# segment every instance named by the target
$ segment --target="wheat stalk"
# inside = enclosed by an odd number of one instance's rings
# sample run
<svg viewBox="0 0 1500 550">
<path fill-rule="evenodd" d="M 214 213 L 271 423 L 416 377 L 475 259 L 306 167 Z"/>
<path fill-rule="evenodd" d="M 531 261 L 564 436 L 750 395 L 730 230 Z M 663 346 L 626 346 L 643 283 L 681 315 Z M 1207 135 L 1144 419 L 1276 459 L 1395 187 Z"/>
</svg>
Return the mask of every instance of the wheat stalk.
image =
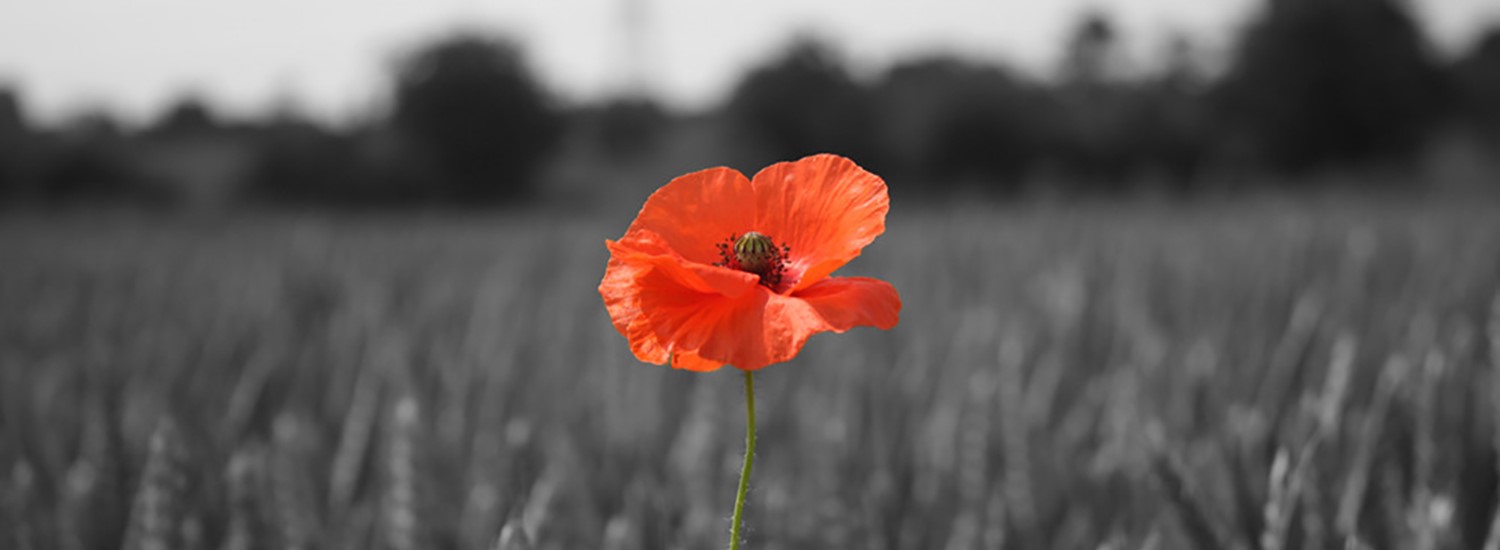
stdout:
<svg viewBox="0 0 1500 550">
<path fill-rule="evenodd" d="M 1495 430 L 1490 443 L 1496 451 L 1497 458 L 1494 467 L 1500 472 L 1500 408 L 1493 405 L 1500 402 L 1500 291 L 1497 291 L 1491 303 L 1489 319 L 1487 329 L 1490 367 L 1487 371 L 1489 375 L 1490 412 Z M 1497 506 L 1492 517 L 1484 544 L 1483 550 L 1500 550 L 1500 506 Z"/>
<path fill-rule="evenodd" d="M 0 485 L 0 525 L 5 528 L 0 530 L 0 541 L 18 550 L 32 550 L 38 548 L 36 537 L 28 512 L 33 510 L 35 498 L 35 472 L 25 458 L 17 458 L 9 473 L 8 486 Z"/>
<path fill-rule="evenodd" d="M 176 424 L 167 416 L 162 416 L 151 435 L 146 463 L 131 508 L 124 546 L 125 550 L 172 550 L 184 547 L 180 530 L 184 523 L 185 507 L 189 505 L 184 501 L 187 479 L 183 466 L 183 448 Z"/>
<path fill-rule="evenodd" d="M 507 523 L 501 530 L 493 550 L 533 550 L 534 546 L 531 543 L 523 528 L 513 523 Z"/>
<path fill-rule="evenodd" d="M 279 543 L 284 550 L 302 550 L 314 547 L 320 528 L 318 500 L 313 495 L 314 486 L 310 477 L 311 457 L 308 447 L 311 428 L 297 416 L 284 412 L 276 418 L 273 428 L 274 445 L 270 453 L 269 481 L 271 498 L 266 503 L 273 507 L 268 513 L 273 518 Z"/>
<path fill-rule="evenodd" d="M 370 444 L 379 415 L 382 373 L 375 369 L 366 368 L 359 372 L 353 396 L 347 412 L 344 416 L 339 441 L 334 454 L 329 481 L 328 509 L 336 513 L 346 510 L 353 501 L 368 457 Z"/>
<path fill-rule="evenodd" d="M 250 550 L 260 547 L 268 542 L 264 540 L 270 530 L 262 516 L 258 497 L 260 488 L 265 482 L 264 468 L 265 460 L 264 451 L 258 447 L 247 447 L 236 450 L 230 460 L 225 472 L 229 501 L 229 516 L 227 532 L 221 545 L 221 550 Z"/>
</svg>

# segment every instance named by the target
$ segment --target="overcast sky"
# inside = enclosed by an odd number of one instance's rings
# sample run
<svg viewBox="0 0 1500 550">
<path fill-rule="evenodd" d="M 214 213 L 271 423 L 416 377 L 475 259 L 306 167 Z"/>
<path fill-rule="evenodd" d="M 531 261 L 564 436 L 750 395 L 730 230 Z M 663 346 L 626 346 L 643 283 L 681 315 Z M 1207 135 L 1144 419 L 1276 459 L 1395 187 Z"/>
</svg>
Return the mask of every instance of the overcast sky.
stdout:
<svg viewBox="0 0 1500 550">
<path fill-rule="evenodd" d="M 548 0 L 544 1 L 230 0 L 0 0 L 0 85 L 18 89 L 32 114 L 51 121 L 90 106 L 103 106 L 136 122 L 151 117 L 174 98 L 190 93 L 206 97 L 223 110 L 238 114 L 260 114 L 276 103 L 290 103 L 315 116 L 336 121 L 358 116 L 383 100 L 391 59 L 405 48 L 444 31 L 465 28 L 495 30 L 518 38 L 545 85 L 569 102 L 586 102 L 610 95 L 629 79 L 625 3 L 642 3 L 640 73 L 649 76 L 651 91 L 677 107 L 692 109 L 717 104 L 745 67 L 769 57 L 791 34 L 812 33 L 830 40 L 863 72 L 873 73 L 900 59 L 926 52 L 947 52 L 1002 61 L 1039 72 L 1055 63 L 1060 43 L 1080 13 L 1096 8 L 1114 17 L 1136 60 L 1143 63 L 1174 31 L 1192 35 L 1206 53 L 1222 52 L 1257 0 L 755 0 Z M 1418 15 L 1440 47 L 1451 50 L 1466 46 L 1483 26 L 1500 24 L 1500 0 L 1416 0 Z"/>
</svg>

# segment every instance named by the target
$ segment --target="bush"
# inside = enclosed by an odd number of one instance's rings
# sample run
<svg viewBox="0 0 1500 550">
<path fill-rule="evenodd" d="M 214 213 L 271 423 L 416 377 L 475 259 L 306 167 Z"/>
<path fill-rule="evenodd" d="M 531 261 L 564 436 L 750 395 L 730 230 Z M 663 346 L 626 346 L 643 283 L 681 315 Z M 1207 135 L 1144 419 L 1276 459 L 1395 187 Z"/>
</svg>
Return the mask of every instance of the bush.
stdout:
<svg viewBox="0 0 1500 550">
<path fill-rule="evenodd" d="M 1461 119 L 1494 142 L 1500 143 L 1500 26 L 1490 29 L 1454 67 L 1455 80 L 1459 96 L 1459 114 Z"/>
<path fill-rule="evenodd" d="M 604 153 L 614 159 L 638 158 L 652 152 L 663 137 L 669 123 L 669 115 L 656 103 L 648 99 L 627 98 L 611 101 L 600 108 L 598 113 L 600 137 Z"/>
<path fill-rule="evenodd" d="M 132 143 L 111 118 L 102 114 L 88 114 L 72 122 L 54 138 L 44 142 L 45 150 L 40 163 L 38 197 L 49 202 L 120 202 L 167 203 L 175 199 L 172 192 L 143 173 L 130 151 Z"/>
<path fill-rule="evenodd" d="M 32 160 L 30 149 L 34 138 L 31 134 L 23 113 L 20 100 L 13 91 L 0 87 L 0 152 L 0 193 L 0 205 L 19 196 L 27 186 L 28 166 Z"/>
<path fill-rule="evenodd" d="M 781 57 L 749 72 L 737 86 L 727 107 L 728 115 L 734 127 L 768 157 L 741 159 L 749 165 L 759 166 L 772 161 L 789 160 L 821 152 L 839 153 L 868 166 L 874 165 L 868 95 L 850 76 L 835 53 L 821 42 L 806 37 L 794 42 Z"/>
<path fill-rule="evenodd" d="M 1286 172 L 1303 172 L 1337 165 L 1408 159 L 1416 153 L 1437 118 L 1441 89 L 1439 78 L 1405 3 L 1394 0 L 1302 0 L 1270 2 L 1263 16 L 1247 29 L 1220 93 L 1226 121 L 1248 142 L 1256 158 L 1271 168 Z"/>
<path fill-rule="evenodd" d="M 986 182 L 991 190 L 1016 191 L 1025 171 L 1035 162 L 1045 132 L 1042 97 L 1031 86 L 1014 78 L 1001 69 L 948 58 L 932 58 L 899 65 L 889 72 L 876 92 L 881 124 L 881 144 L 896 172 L 913 179 L 944 184 L 977 180 Z"/>
<path fill-rule="evenodd" d="M 451 36 L 415 52 L 399 65 L 395 77 L 393 125 L 419 162 L 430 168 L 446 198 L 466 202 L 514 199 L 525 195 L 560 137 L 563 121 L 523 63 L 518 49 L 510 43 L 472 35 Z"/>
</svg>

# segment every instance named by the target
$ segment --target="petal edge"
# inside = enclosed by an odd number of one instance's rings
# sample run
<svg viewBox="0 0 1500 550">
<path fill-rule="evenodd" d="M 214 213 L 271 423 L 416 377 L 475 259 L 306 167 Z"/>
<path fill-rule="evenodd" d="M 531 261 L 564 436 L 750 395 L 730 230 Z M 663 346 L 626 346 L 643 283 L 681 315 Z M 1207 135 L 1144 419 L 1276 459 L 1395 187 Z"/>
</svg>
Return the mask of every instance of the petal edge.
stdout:
<svg viewBox="0 0 1500 550">
<path fill-rule="evenodd" d="M 829 325 L 834 332 L 844 332 L 855 326 L 871 326 L 885 330 L 897 326 L 902 305 L 899 295 L 894 286 L 883 280 L 861 277 L 830 277 L 822 280 L 798 292 L 794 296 L 807 302 Z"/>
<path fill-rule="evenodd" d="M 861 250 L 885 231 L 885 219 L 889 210 L 889 194 L 884 180 L 860 167 L 850 159 L 832 154 L 819 154 L 791 162 L 777 163 L 758 172 L 752 180 L 757 203 L 755 224 L 758 230 L 791 247 L 789 272 L 796 281 L 791 289 L 792 293 L 816 283 L 859 255 Z"/>
</svg>

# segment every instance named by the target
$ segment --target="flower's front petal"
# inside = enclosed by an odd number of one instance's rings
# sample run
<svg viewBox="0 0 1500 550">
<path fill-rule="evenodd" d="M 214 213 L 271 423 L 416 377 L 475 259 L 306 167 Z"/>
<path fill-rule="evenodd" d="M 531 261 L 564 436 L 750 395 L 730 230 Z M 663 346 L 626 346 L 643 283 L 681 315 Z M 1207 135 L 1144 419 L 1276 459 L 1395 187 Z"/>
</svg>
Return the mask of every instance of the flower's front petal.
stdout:
<svg viewBox="0 0 1500 550">
<path fill-rule="evenodd" d="M 641 310 L 650 323 L 656 338 L 671 354 L 689 352 L 700 358 L 744 368 L 748 365 L 762 366 L 770 362 L 766 357 L 762 335 L 764 331 L 762 319 L 770 291 L 759 285 L 738 297 L 730 297 L 716 293 L 698 292 L 680 285 L 664 272 L 652 270 L 639 279 Z"/>
<path fill-rule="evenodd" d="M 619 241 L 605 241 L 613 257 L 629 262 L 645 264 L 662 272 L 684 287 L 700 292 L 713 292 L 732 297 L 737 297 L 758 284 L 759 279 L 757 275 L 727 268 L 693 262 L 684 258 L 666 244 L 665 240 L 652 231 L 642 229 L 629 232 Z"/>
<path fill-rule="evenodd" d="M 898 323 L 900 310 L 902 305 L 899 295 L 891 284 L 881 280 L 861 277 L 833 277 L 824 279 L 794 294 L 794 298 L 804 300 L 834 332 L 843 332 L 855 326 L 872 326 L 885 330 L 892 328 Z"/>
<path fill-rule="evenodd" d="M 684 259 L 669 248 L 659 236 L 647 229 L 629 233 L 619 242 L 605 241 L 611 253 L 604 278 L 599 287 L 614 326 L 630 343 L 633 353 L 642 361 L 657 364 L 667 363 L 674 349 L 682 349 L 660 339 L 651 317 L 643 314 L 643 295 L 648 293 L 659 303 L 664 296 L 670 299 L 682 298 L 712 302 L 717 298 L 731 299 L 743 296 L 751 289 L 761 288 L 756 275 L 726 268 L 693 263 Z M 706 360 L 690 357 L 671 361 L 674 367 L 695 370 L 712 370 L 719 367 Z M 641 284 L 649 275 L 651 285 Z"/>
<path fill-rule="evenodd" d="M 792 291 L 814 284 L 860 254 L 861 249 L 884 232 L 889 203 L 887 187 L 881 178 L 863 169 L 847 158 L 828 154 L 821 154 L 769 166 L 754 176 L 753 185 L 757 203 L 755 229 L 790 247 L 789 278 L 794 281 Z"/>
<path fill-rule="evenodd" d="M 735 235 L 754 229 L 756 199 L 750 182 L 743 174 L 730 168 L 718 167 L 688 174 L 674 179 L 651 195 L 627 231 L 627 235 L 640 230 L 648 230 L 658 235 L 669 248 L 688 260 L 702 264 L 711 264 L 722 260 L 715 245 Z"/>
<path fill-rule="evenodd" d="M 701 357 L 694 352 L 686 351 L 673 354 L 670 363 L 673 368 L 699 372 L 711 372 L 723 367 L 725 363 L 706 359 Z"/>
<path fill-rule="evenodd" d="M 893 326 L 901 304 L 889 284 L 870 279 L 829 279 L 808 289 L 807 297 L 782 295 L 760 286 L 736 299 L 717 294 L 686 292 L 663 274 L 652 272 L 642 278 L 642 310 L 655 331 L 655 338 L 674 354 L 674 365 L 683 358 L 708 361 L 710 367 L 727 363 L 744 370 L 754 370 L 793 359 L 813 334 L 829 331 L 842 332 L 856 325 Z M 680 368 L 698 368 L 696 363 L 684 361 Z"/>
<path fill-rule="evenodd" d="M 766 365 L 792 360 L 813 334 L 830 331 L 842 333 L 855 326 L 875 326 L 886 330 L 896 325 L 901 304 L 894 287 L 883 281 L 864 278 L 826 278 L 802 291 L 789 296 L 769 292 L 763 313 L 757 320 L 761 325 L 760 343 L 765 349 L 752 357 L 764 357 L 761 361 L 729 362 L 743 369 L 756 370 Z M 708 357 L 719 357 L 712 346 L 706 345 L 698 351 Z"/>
<path fill-rule="evenodd" d="M 599 288 L 612 323 L 618 332 L 626 337 L 633 353 L 640 361 L 657 364 L 667 362 L 669 355 L 668 351 L 657 338 L 641 308 L 638 280 L 651 270 L 650 264 L 628 261 L 624 258 L 612 257 L 607 264 L 606 271 Z"/>
</svg>

